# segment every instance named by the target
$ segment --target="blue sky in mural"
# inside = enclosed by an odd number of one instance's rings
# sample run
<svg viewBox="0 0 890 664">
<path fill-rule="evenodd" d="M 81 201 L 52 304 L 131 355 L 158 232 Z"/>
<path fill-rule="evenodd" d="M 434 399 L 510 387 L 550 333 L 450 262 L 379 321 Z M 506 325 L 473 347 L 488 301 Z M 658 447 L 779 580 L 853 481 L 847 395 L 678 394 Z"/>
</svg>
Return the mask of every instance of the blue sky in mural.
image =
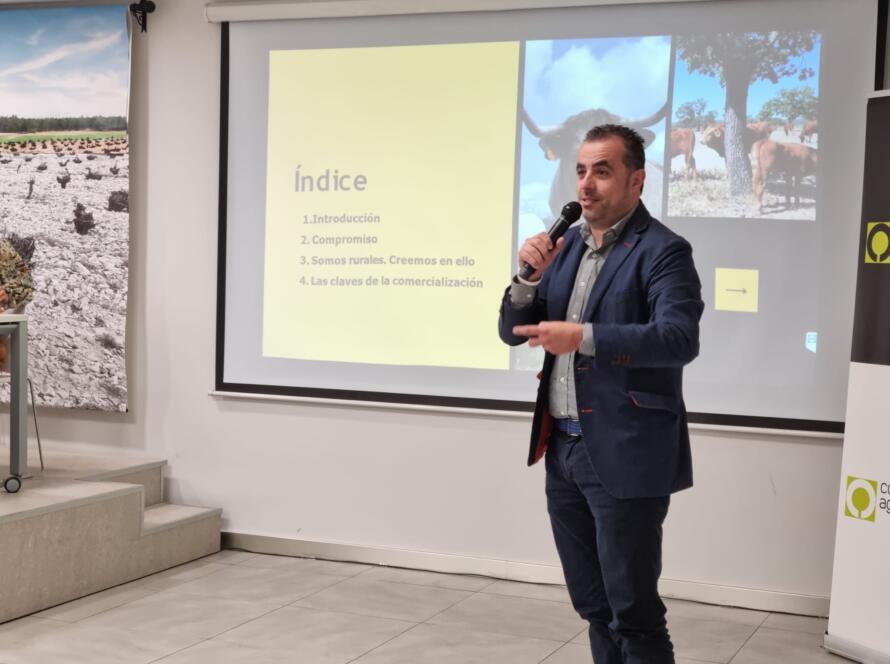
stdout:
<svg viewBox="0 0 890 664">
<path fill-rule="evenodd" d="M 126 5 L 115 6 L 0 10 L 0 116 L 17 115 L 21 117 L 66 117 L 87 115 L 126 116 L 129 82 L 129 54 Z"/>
</svg>

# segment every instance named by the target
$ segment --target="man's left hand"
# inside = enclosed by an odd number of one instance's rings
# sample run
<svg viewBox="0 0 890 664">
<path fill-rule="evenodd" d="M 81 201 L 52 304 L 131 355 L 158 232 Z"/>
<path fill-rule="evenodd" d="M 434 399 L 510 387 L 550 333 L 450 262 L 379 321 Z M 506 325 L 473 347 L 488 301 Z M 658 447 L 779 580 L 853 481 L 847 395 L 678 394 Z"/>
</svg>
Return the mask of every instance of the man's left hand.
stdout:
<svg viewBox="0 0 890 664">
<path fill-rule="evenodd" d="M 533 347 L 541 346 L 548 352 L 554 355 L 561 355 L 575 351 L 579 348 L 583 338 L 583 325 L 579 324 L 560 321 L 545 321 L 535 325 L 525 325 L 515 326 L 512 331 L 516 336 L 525 336 L 529 338 L 529 345 Z"/>
</svg>

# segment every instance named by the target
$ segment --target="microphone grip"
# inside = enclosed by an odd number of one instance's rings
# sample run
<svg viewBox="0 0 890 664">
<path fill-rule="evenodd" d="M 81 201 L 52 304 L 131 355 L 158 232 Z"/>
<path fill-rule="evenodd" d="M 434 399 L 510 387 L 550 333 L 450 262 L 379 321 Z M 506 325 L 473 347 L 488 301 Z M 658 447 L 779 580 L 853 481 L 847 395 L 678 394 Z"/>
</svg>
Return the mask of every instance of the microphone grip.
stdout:
<svg viewBox="0 0 890 664">
<path fill-rule="evenodd" d="M 551 241 L 555 244 L 558 239 L 564 235 L 573 222 L 564 216 L 560 216 L 549 230 L 548 235 Z M 523 263 L 518 274 L 520 278 L 527 280 L 534 274 L 535 268 L 527 263 Z"/>
<path fill-rule="evenodd" d="M 576 201 L 569 201 L 562 209 L 560 214 L 548 232 L 549 239 L 555 244 L 559 238 L 563 236 L 568 229 L 582 215 L 582 206 Z M 523 279 L 527 280 L 534 274 L 535 270 L 532 266 L 526 263 L 522 263 L 518 276 Z"/>
<path fill-rule="evenodd" d="M 528 280 L 534 274 L 535 268 L 527 263 L 523 263 L 518 275 L 521 279 Z"/>
</svg>

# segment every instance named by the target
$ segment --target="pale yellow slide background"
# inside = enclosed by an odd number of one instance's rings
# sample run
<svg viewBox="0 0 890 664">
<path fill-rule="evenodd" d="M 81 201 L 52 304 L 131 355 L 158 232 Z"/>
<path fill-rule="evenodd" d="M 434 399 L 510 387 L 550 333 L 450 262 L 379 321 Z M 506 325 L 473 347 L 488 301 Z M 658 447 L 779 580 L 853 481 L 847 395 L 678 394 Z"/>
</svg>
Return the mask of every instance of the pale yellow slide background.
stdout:
<svg viewBox="0 0 890 664">
<path fill-rule="evenodd" d="M 750 269 L 715 268 L 715 303 L 714 308 L 718 310 L 757 313 L 759 304 L 759 270 Z"/>
<path fill-rule="evenodd" d="M 263 352 L 264 356 L 365 363 L 508 369 L 509 351 L 496 334 L 497 307 L 511 271 L 512 225 L 519 53 L 518 42 L 292 51 L 273 51 L 270 55 L 268 154 L 264 292 Z M 337 278 L 422 277 L 474 278 L 485 284 L 481 289 L 378 286 L 302 286 L 300 280 Z M 296 167 L 304 175 L 320 176 L 326 170 L 368 178 L 364 192 L 295 192 Z M 372 256 L 379 256 L 388 263 L 381 266 L 301 266 L 300 257 Z M 390 255 L 436 258 L 470 256 L 475 266 L 390 266 Z M 379 214 L 380 224 L 303 224 L 303 215 Z M 351 236 L 377 235 L 377 244 L 329 246 L 311 244 L 313 236 Z"/>
</svg>

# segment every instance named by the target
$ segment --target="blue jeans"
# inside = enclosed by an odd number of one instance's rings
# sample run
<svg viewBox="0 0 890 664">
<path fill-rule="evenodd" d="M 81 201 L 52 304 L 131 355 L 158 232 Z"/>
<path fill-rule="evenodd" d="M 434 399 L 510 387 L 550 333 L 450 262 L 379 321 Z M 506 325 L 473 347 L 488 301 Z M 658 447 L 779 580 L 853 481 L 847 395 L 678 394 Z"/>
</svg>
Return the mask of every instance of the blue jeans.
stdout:
<svg viewBox="0 0 890 664">
<path fill-rule="evenodd" d="M 668 510 L 670 497 L 631 499 L 616 499 L 604 489 L 590 461 L 581 438 L 556 431 L 552 434 L 546 457 L 546 494 L 553 533 L 574 608 L 590 624 L 589 631 L 592 654 L 596 664 L 674 664 L 673 648 L 666 626 L 666 609 L 657 592 L 657 584 L 661 571 L 662 525 Z"/>
</svg>

